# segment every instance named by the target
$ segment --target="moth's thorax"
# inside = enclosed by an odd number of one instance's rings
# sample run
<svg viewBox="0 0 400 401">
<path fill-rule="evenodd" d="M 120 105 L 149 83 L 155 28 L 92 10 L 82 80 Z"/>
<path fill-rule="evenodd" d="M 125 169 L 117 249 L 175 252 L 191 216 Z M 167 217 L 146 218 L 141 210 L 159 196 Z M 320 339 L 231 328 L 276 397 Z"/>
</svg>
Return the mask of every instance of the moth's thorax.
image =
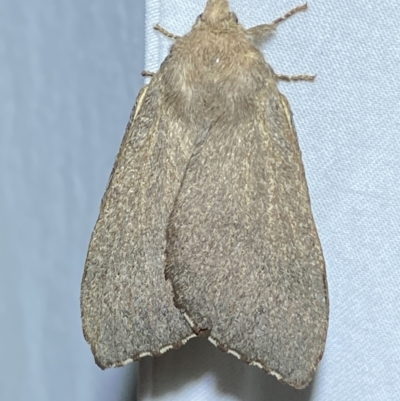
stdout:
<svg viewBox="0 0 400 401">
<path fill-rule="evenodd" d="M 178 40 L 171 49 L 170 55 L 163 64 L 161 70 L 165 78 L 165 89 L 169 98 L 174 100 L 174 104 L 188 115 L 212 110 L 216 113 L 224 106 L 224 113 L 237 113 L 244 108 L 248 109 L 247 104 L 257 97 L 260 91 L 265 89 L 265 80 L 274 79 L 274 74 L 270 66 L 266 63 L 262 54 L 247 37 L 243 28 L 238 25 L 236 29 L 215 30 L 211 29 L 194 28 L 191 32 Z"/>
</svg>

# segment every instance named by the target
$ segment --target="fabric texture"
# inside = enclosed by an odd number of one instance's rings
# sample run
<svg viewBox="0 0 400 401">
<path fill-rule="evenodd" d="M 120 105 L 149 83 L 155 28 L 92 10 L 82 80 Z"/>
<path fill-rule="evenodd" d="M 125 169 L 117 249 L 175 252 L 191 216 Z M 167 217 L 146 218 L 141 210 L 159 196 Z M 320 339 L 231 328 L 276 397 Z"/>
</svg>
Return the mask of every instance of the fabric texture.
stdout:
<svg viewBox="0 0 400 401">
<path fill-rule="evenodd" d="M 123 369 L 100 370 L 95 364 L 89 347 L 83 338 L 80 315 L 79 295 L 84 263 L 91 233 L 98 215 L 100 204 L 135 98 L 144 81 L 140 74 L 144 66 L 144 1 L 126 0 L 114 2 L 107 0 L 13 0 L 0 2 L 0 308 L 0 401 L 133 401 L 136 393 L 137 364 L 131 364 Z"/>
<path fill-rule="evenodd" d="M 385 0 L 372 8 L 342 0 L 335 2 L 310 1 L 308 10 L 284 22 L 263 48 L 267 60 L 278 73 L 294 74 L 314 73 L 318 76 L 314 83 L 280 83 L 281 91 L 287 96 L 291 105 L 302 151 L 315 219 L 322 243 L 327 266 L 330 300 L 330 323 L 325 354 L 311 386 L 302 392 L 283 385 L 256 368 L 245 365 L 232 356 L 220 352 L 205 340 L 193 339 L 179 351 L 172 351 L 159 358 L 147 358 L 140 362 L 140 400 L 230 400 L 395 400 L 400 399 L 400 312 L 398 299 L 400 295 L 400 221 L 399 186 L 400 166 L 399 115 L 398 110 L 400 86 L 396 77 L 399 57 L 397 9 L 394 3 Z M 146 69 L 155 70 L 167 54 L 171 41 L 153 30 L 155 22 L 177 35 L 186 33 L 204 8 L 206 0 L 148 0 L 146 4 Z M 270 22 L 300 3 L 293 1 L 231 0 L 231 9 L 236 12 L 241 23 L 247 27 Z"/>
</svg>

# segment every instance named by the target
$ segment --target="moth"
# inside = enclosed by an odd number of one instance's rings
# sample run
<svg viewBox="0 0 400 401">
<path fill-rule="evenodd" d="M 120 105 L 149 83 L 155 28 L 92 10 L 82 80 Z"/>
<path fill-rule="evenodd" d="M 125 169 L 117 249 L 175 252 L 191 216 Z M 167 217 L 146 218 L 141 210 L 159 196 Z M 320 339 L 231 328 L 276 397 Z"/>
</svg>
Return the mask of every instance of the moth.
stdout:
<svg viewBox="0 0 400 401">
<path fill-rule="evenodd" d="M 313 77 L 277 75 L 266 62 L 258 46 L 283 21 L 307 6 L 297 7 L 272 23 L 245 29 L 231 10 L 227 0 L 208 0 L 205 9 L 188 34 L 178 38 L 158 26 L 160 31 L 173 38 L 174 43 L 158 72 L 151 74 L 151 81 L 139 93 L 101 205 L 100 213 L 91 238 L 82 282 L 81 305 L 84 335 L 90 345 L 97 364 L 102 368 L 119 366 L 148 355 L 157 355 L 181 346 L 191 338 L 202 334 L 220 349 L 264 370 L 296 388 L 303 388 L 310 382 L 324 350 L 328 324 L 328 292 L 323 254 L 313 217 L 301 154 L 289 104 L 277 87 L 278 80 L 307 80 Z"/>
</svg>

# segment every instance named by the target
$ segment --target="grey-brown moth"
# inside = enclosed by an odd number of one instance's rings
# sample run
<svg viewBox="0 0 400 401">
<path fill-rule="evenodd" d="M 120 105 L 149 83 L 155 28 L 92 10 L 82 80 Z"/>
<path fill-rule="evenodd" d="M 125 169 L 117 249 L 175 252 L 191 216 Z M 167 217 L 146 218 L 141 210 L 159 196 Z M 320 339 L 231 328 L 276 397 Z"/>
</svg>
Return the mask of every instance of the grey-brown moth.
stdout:
<svg viewBox="0 0 400 401">
<path fill-rule="evenodd" d="M 122 365 L 147 355 L 158 355 L 172 348 L 177 348 L 196 335 L 204 335 L 219 348 L 252 365 L 256 365 L 296 388 L 303 388 L 310 382 L 324 350 L 328 324 L 328 294 L 323 254 L 313 218 L 302 159 L 288 101 L 278 90 L 277 83 L 280 79 L 293 80 L 311 78 L 307 76 L 289 77 L 275 74 L 257 47 L 278 24 L 306 6 L 297 7 L 271 24 L 246 29 L 240 25 L 227 0 L 210 0 L 189 33 L 178 38 L 159 27 L 158 29 L 175 39 L 169 54 L 151 80 L 140 92 L 133 111 L 101 205 L 100 213 L 90 242 L 82 284 L 81 303 L 84 334 L 100 367 L 104 368 Z"/>
</svg>

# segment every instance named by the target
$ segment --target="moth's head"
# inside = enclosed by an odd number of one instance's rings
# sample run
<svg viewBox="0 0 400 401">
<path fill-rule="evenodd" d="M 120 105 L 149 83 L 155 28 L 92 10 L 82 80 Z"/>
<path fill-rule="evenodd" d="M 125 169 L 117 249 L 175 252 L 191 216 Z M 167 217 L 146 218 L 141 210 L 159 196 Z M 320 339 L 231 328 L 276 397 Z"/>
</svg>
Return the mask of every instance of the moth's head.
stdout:
<svg viewBox="0 0 400 401">
<path fill-rule="evenodd" d="M 238 19 L 236 14 L 230 11 L 229 6 L 228 0 L 208 0 L 204 11 L 198 18 L 196 24 L 214 24 L 227 23 L 238 24 Z"/>
</svg>

